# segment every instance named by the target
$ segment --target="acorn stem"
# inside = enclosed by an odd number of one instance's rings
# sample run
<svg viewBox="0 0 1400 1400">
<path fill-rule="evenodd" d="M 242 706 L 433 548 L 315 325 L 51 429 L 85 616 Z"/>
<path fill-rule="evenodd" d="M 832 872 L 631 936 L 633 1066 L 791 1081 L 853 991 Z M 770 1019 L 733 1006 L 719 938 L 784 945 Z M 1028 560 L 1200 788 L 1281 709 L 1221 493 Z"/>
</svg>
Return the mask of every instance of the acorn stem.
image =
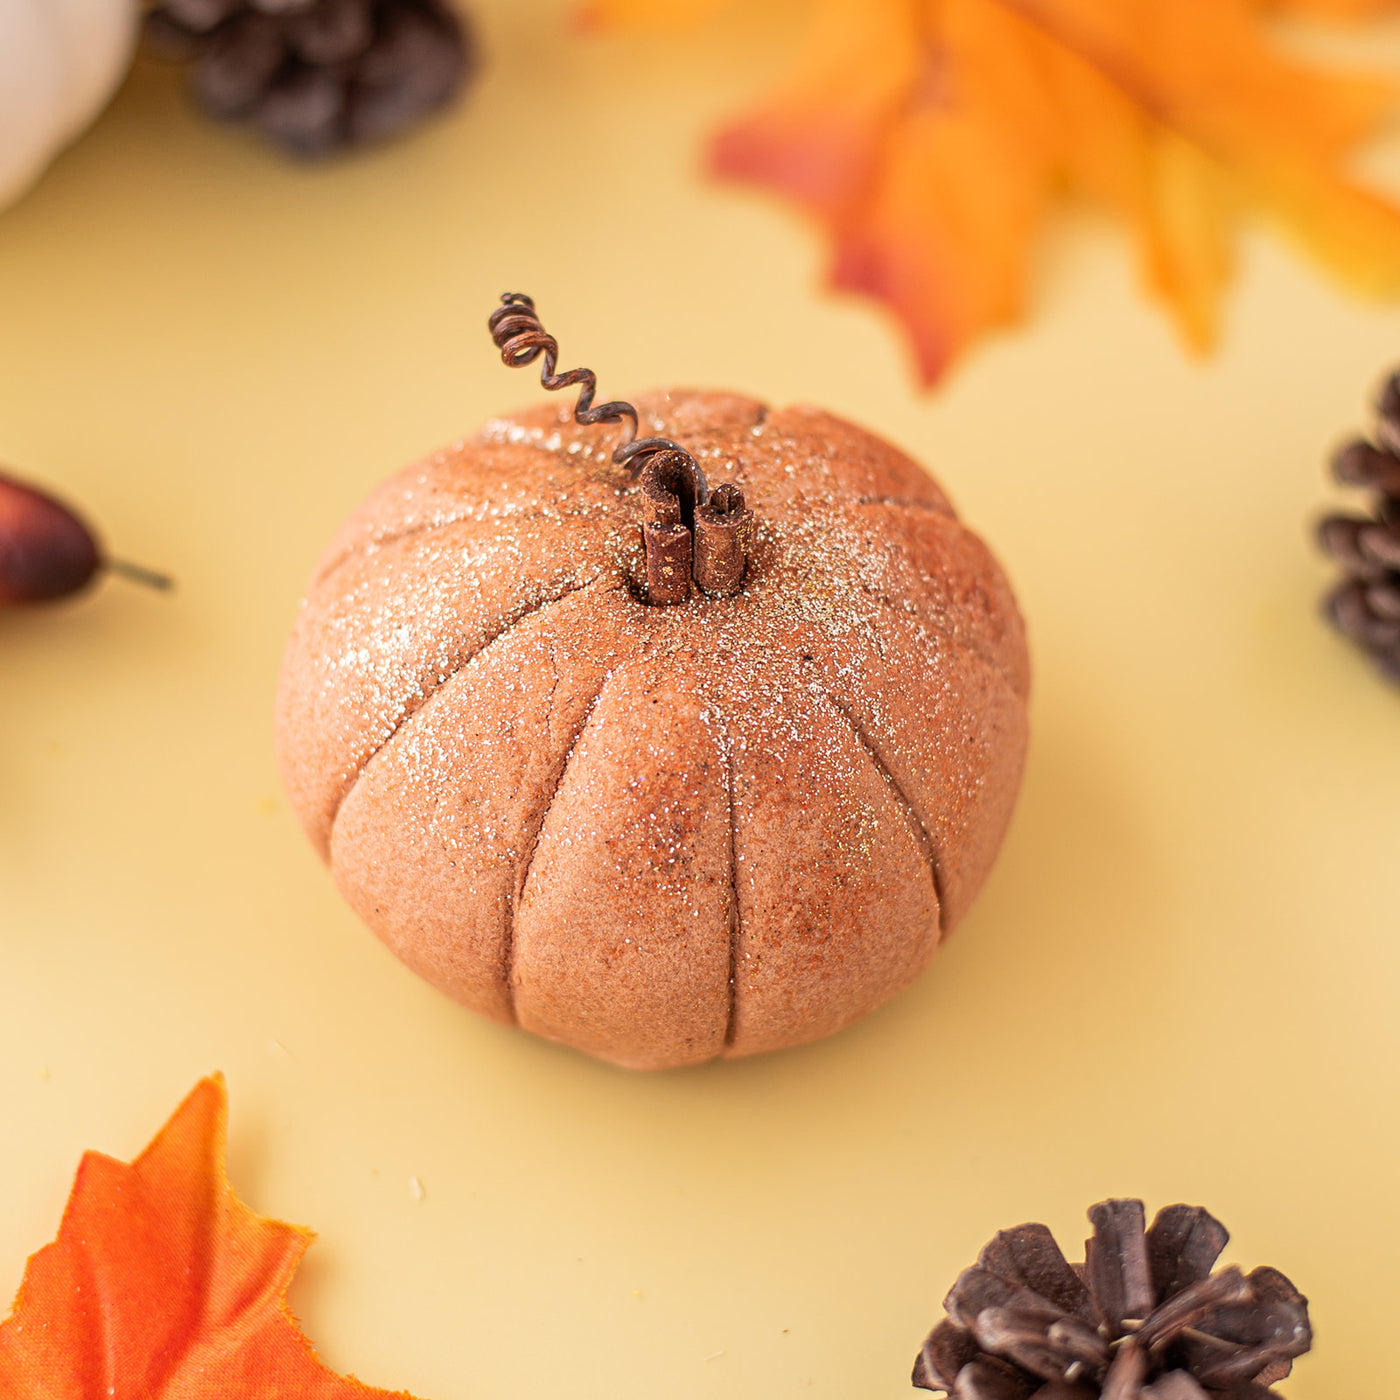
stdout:
<svg viewBox="0 0 1400 1400">
<path fill-rule="evenodd" d="M 129 561 L 118 559 L 105 559 L 102 566 L 110 573 L 120 576 L 140 585 L 159 591 L 171 591 L 175 585 L 175 580 L 170 576 Z"/>
</svg>

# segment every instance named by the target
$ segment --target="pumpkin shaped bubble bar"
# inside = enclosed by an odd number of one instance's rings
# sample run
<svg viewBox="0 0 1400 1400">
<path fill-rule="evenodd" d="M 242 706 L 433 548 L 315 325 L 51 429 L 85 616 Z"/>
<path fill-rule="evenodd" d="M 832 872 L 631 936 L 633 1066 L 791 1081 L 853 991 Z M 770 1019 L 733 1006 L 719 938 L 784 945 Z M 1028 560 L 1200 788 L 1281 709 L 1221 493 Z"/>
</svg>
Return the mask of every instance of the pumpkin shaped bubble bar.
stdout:
<svg viewBox="0 0 1400 1400">
<path fill-rule="evenodd" d="M 1018 790 L 1026 743 L 1027 654 L 1022 622 L 1001 568 L 914 461 L 866 432 L 815 408 L 772 409 L 735 393 L 667 391 L 595 406 L 591 371 L 556 372 L 557 349 L 526 296 L 507 294 L 489 324 L 507 365 L 542 363 L 546 388 L 580 387 L 576 411 L 549 405 L 510 415 L 384 483 L 343 525 L 318 564 L 283 660 L 278 703 L 278 757 L 294 809 L 348 901 L 396 954 L 437 987 L 477 1011 L 630 1068 L 678 1066 L 805 1043 L 847 1026 L 909 984 L 972 901 L 997 852 Z"/>
</svg>

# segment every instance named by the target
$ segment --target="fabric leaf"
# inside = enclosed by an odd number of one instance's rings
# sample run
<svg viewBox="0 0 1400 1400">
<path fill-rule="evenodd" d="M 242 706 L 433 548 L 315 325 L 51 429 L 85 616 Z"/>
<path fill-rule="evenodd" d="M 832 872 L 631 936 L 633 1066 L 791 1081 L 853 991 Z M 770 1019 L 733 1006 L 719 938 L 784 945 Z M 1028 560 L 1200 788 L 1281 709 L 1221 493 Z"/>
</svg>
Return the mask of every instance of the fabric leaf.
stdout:
<svg viewBox="0 0 1400 1400">
<path fill-rule="evenodd" d="M 224 1170 L 226 1095 L 221 1076 L 201 1081 L 143 1153 L 129 1165 L 91 1151 L 83 1156 L 56 1240 L 31 1256 L 12 1313 L 0 1326 L 0 1394 L 11 1400 L 388 1400 L 392 1394 L 335 1374 L 318 1359 L 286 1307 L 285 1294 L 312 1234 L 298 1227 L 259 1217 L 234 1196 Z"/>
<path fill-rule="evenodd" d="M 1400 13 L 1400 0 L 1260 0 L 1262 8 L 1309 17 L 1328 19 L 1359 19 Z"/>
<path fill-rule="evenodd" d="M 1348 155 L 1391 111 L 1396 88 L 1373 77 L 1320 73 L 1270 43 L 1266 16 L 1282 9 L 1337 19 L 1400 11 L 1400 0 L 988 0 L 813 0 L 811 21 L 790 73 L 771 96 L 719 134 L 711 152 L 715 172 L 774 188 L 810 212 L 831 237 L 833 284 L 879 298 L 896 312 L 912 338 L 922 378 L 931 383 L 980 335 L 1021 317 L 1033 239 L 1053 200 L 1064 190 L 1109 207 L 1133 229 L 1145 280 L 1193 349 L 1205 350 L 1216 336 L 1237 218 L 1247 208 L 1266 213 L 1344 279 L 1371 295 L 1400 294 L 1400 209 L 1346 177 Z M 620 23 L 677 20 L 713 7 L 704 0 L 594 0 L 594 18 Z"/>
<path fill-rule="evenodd" d="M 577 14 L 584 27 L 607 26 L 636 26 L 665 29 L 682 27 L 707 17 L 715 11 L 724 7 L 726 0 L 593 0 L 583 5 Z"/>
</svg>

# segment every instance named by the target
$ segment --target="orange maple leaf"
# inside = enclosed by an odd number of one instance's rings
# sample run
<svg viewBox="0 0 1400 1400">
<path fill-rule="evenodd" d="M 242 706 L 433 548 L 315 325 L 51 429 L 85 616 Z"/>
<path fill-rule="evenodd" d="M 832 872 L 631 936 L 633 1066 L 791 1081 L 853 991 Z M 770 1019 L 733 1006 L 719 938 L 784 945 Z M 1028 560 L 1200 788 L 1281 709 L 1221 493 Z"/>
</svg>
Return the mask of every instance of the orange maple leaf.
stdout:
<svg viewBox="0 0 1400 1400">
<path fill-rule="evenodd" d="M 794 70 L 771 98 L 718 135 L 711 154 L 716 172 L 776 188 L 815 216 L 833 240 L 832 284 L 878 297 L 898 313 L 913 341 L 922 378 L 931 383 L 979 335 L 1022 315 L 1031 241 L 1054 196 L 1067 190 L 1108 206 L 1133 226 L 1146 281 L 1169 308 L 1189 346 L 1204 351 L 1215 339 L 1237 211 L 1250 206 L 1271 214 L 1335 271 L 1363 290 L 1388 296 L 1400 291 L 1400 210 L 1346 178 L 1343 165 L 1351 150 L 1391 110 L 1396 90 L 1377 78 L 1319 73 L 1271 48 L 1261 15 L 1272 9 L 1336 18 L 1400 10 L 1397 0 L 817 0 Z M 597 0 L 585 13 L 595 23 L 661 22 L 698 16 L 714 0 Z"/>
<path fill-rule="evenodd" d="M 224 1173 L 226 1098 L 222 1076 L 201 1081 L 141 1155 L 129 1165 L 92 1151 L 83 1156 L 56 1240 L 31 1256 L 11 1316 L 0 1325 L 0 1395 L 11 1400 L 291 1400 L 389 1400 L 392 1394 L 335 1374 L 319 1360 L 287 1309 L 285 1291 L 313 1235 L 302 1228 L 259 1217 L 236 1198 Z"/>
<path fill-rule="evenodd" d="M 1261 0 L 1262 6 L 1283 12 L 1327 19 L 1358 19 L 1400 12 L 1400 0 Z"/>
</svg>

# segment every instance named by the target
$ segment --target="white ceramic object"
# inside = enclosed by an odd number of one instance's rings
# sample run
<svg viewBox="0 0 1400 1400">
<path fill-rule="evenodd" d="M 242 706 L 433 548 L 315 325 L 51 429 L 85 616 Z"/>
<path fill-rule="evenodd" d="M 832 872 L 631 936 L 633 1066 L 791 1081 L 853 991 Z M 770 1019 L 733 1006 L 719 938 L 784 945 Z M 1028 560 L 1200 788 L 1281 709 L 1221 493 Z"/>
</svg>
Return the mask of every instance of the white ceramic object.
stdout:
<svg viewBox="0 0 1400 1400">
<path fill-rule="evenodd" d="M 54 155 L 91 121 L 119 84 L 129 64 L 138 27 L 138 0 L 0 0 L 0 208 L 12 202 L 32 184 Z"/>
</svg>

